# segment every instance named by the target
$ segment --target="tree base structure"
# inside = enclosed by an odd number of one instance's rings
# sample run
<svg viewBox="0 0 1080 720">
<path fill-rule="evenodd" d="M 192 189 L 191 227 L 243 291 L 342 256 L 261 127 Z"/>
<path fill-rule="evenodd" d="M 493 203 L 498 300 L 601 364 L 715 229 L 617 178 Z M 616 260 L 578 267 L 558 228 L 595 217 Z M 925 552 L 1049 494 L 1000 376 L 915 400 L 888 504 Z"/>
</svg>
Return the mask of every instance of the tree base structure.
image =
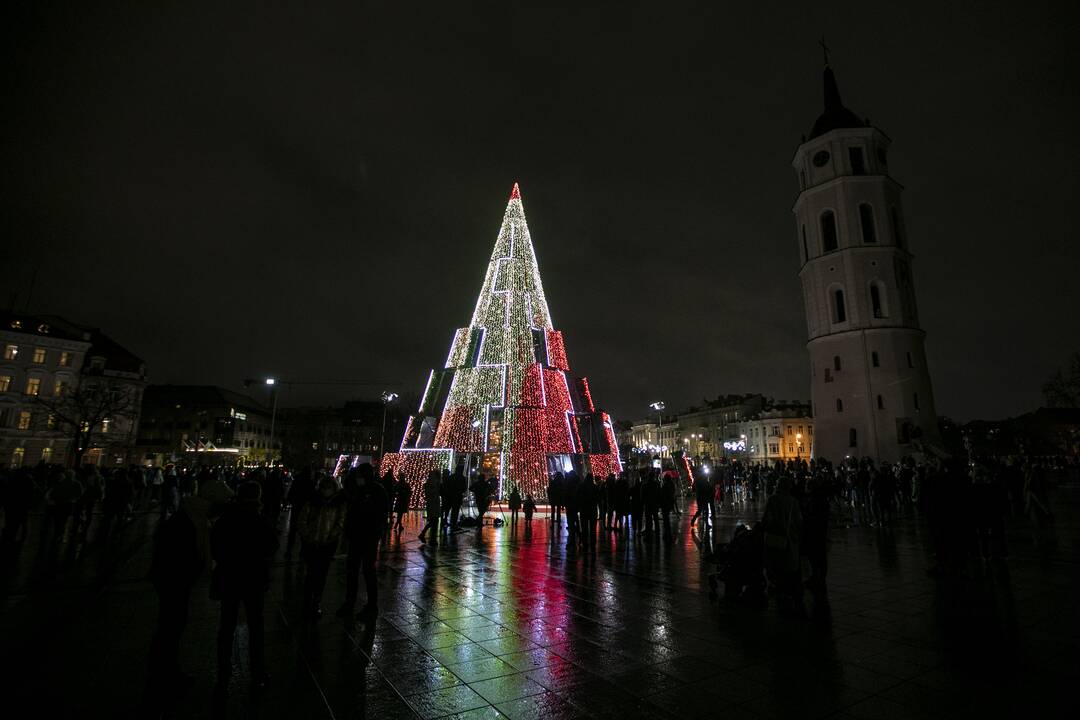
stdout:
<svg viewBox="0 0 1080 720">
<path fill-rule="evenodd" d="M 495 479 L 500 498 L 515 488 L 539 501 L 545 498 L 550 474 L 570 471 L 602 477 L 622 471 L 611 417 L 595 407 L 587 379 L 571 375 L 562 334 L 553 327 L 517 184 L 514 185 L 471 321 L 455 333 L 444 368 L 431 371 L 417 412 L 410 417 L 399 450 L 381 457 L 380 472 L 403 476 L 413 487 L 413 503 L 423 505 L 423 484 L 430 472 L 461 469 L 471 481 L 479 474 Z"/>
</svg>

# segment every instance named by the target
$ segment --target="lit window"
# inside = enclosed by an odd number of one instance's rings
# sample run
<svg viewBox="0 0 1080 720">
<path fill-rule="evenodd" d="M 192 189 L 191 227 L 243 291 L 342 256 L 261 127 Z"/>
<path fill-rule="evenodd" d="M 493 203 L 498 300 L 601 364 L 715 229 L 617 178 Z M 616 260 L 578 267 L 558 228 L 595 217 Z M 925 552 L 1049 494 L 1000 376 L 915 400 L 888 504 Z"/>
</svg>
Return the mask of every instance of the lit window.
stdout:
<svg viewBox="0 0 1080 720">
<path fill-rule="evenodd" d="M 25 448 L 21 447 L 17 447 L 13 450 L 12 459 L 12 467 L 21 467 L 23 464 L 25 453 Z"/>
<path fill-rule="evenodd" d="M 37 396 L 40 391 L 40 378 L 30 378 L 27 380 L 26 395 Z"/>
<path fill-rule="evenodd" d="M 35 348 L 33 354 L 33 363 L 38 364 L 44 364 L 46 359 L 46 352 L 45 348 Z"/>
<path fill-rule="evenodd" d="M 55 415 L 51 414 L 47 416 L 46 426 L 49 431 L 55 429 L 57 424 Z"/>
<path fill-rule="evenodd" d="M 53 447 L 46 447 L 42 449 L 41 461 L 44 463 L 50 463 L 53 451 Z"/>
<path fill-rule="evenodd" d="M 110 419 L 106 418 L 101 421 L 100 432 L 104 434 L 109 432 Z"/>
<path fill-rule="evenodd" d="M 57 379 L 54 384 L 54 395 L 58 397 L 62 396 L 66 393 L 68 385 L 64 380 Z"/>
<path fill-rule="evenodd" d="M 18 426 L 17 426 L 19 430 L 27 430 L 30 428 L 31 420 L 31 413 L 28 411 L 21 411 L 19 415 Z"/>
<path fill-rule="evenodd" d="M 9 344 L 5 346 L 4 359 L 13 360 L 17 358 L 18 352 L 18 346 Z"/>
<path fill-rule="evenodd" d="M 59 356 L 58 364 L 62 367 L 71 367 L 71 353 L 67 351 L 62 351 Z"/>
<path fill-rule="evenodd" d="M 11 376 L 5 375 L 0 376 L 0 392 L 7 392 L 10 390 L 11 382 Z"/>
<path fill-rule="evenodd" d="M 794 451 L 794 444 L 790 443 L 788 445 L 788 451 L 789 453 L 793 453 Z"/>
<path fill-rule="evenodd" d="M 317 450 L 318 448 L 318 442 L 312 442 L 311 446 L 313 450 Z"/>
</svg>

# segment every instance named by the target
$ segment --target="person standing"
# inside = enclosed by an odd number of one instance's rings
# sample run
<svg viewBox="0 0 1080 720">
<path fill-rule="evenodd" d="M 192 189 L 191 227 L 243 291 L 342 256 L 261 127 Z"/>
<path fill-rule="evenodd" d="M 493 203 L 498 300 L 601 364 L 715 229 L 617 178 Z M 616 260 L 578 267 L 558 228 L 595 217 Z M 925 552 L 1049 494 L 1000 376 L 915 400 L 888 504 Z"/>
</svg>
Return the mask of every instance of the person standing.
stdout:
<svg viewBox="0 0 1080 720">
<path fill-rule="evenodd" d="M 431 531 L 433 540 L 437 539 L 441 514 L 441 506 L 442 492 L 440 475 L 438 471 L 431 471 L 425 484 L 425 500 L 426 520 L 424 526 L 419 534 L 419 539 L 424 543 L 426 534 Z"/>
<path fill-rule="evenodd" d="M 508 497 L 508 507 L 511 512 L 511 525 L 516 526 L 518 522 L 518 518 L 522 505 L 522 497 L 519 490 L 515 484 Z"/>
<path fill-rule="evenodd" d="M 395 487 L 394 496 L 394 510 L 397 514 L 396 530 L 400 531 L 404 529 L 403 520 L 410 508 L 412 489 L 403 476 L 399 476 Z"/>
<path fill-rule="evenodd" d="M 365 583 L 366 601 L 357 616 L 364 622 L 373 624 L 378 614 L 378 589 L 376 573 L 378 546 L 386 530 L 389 500 L 381 483 L 376 480 L 373 467 L 368 463 L 364 463 L 347 476 L 346 497 L 348 503 L 344 534 L 349 546 L 346 564 L 346 593 L 344 603 L 337 613 L 339 617 L 351 618 L 358 594 L 359 576 L 362 572 Z M 434 516 L 436 520 L 439 516 L 437 511 Z"/>
<path fill-rule="evenodd" d="M 286 501 L 290 507 L 289 516 L 289 525 L 285 553 L 285 560 L 291 560 L 295 539 L 299 531 L 301 517 L 306 505 L 316 495 L 318 483 L 322 480 L 317 476 L 313 467 L 309 465 L 295 477 L 286 496 Z"/>
<path fill-rule="evenodd" d="M 210 536 L 211 553 L 216 564 L 211 584 L 211 593 L 221 602 L 221 613 L 217 639 L 218 662 L 215 695 L 220 698 L 227 694 L 232 668 L 232 653 L 240 606 L 244 606 L 249 636 L 250 664 L 253 684 L 264 687 L 269 678 L 264 666 L 264 597 L 270 583 L 270 564 L 279 544 L 276 533 L 261 510 L 261 486 L 256 482 L 243 482 L 237 489 L 237 498 L 214 525 Z"/>
<path fill-rule="evenodd" d="M 191 591 L 206 567 L 206 559 L 199 546 L 197 520 L 187 511 L 190 498 L 186 498 L 177 512 L 159 525 L 155 534 L 150 577 L 158 598 L 158 621 L 151 645 L 148 667 L 147 699 L 156 708 L 162 708 L 167 702 L 192 684 L 192 678 L 181 671 L 179 664 L 180 645 L 188 620 Z"/>
<path fill-rule="evenodd" d="M 765 560 L 767 576 L 777 592 L 777 603 L 781 614 L 805 615 L 802 601 L 800 543 L 803 521 L 798 501 L 791 494 L 792 478 L 783 473 L 779 478 L 777 491 L 767 501 L 762 521 L 765 532 Z"/>
<path fill-rule="evenodd" d="M 527 529 L 531 528 L 532 519 L 537 507 L 534 498 L 530 493 L 526 493 L 524 501 L 523 508 Z"/>
<path fill-rule="evenodd" d="M 642 499 L 645 529 L 643 534 L 656 538 L 659 534 L 659 518 L 658 513 L 660 506 L 661 487 L 655 471 L 652 471 L 647 477 L 642 488 Z"/>
<path fill-rule="evenodd" d="M 677 509 L 676 498 L 677 492 L 674 474 L 665 474 L 661 489 L 659 501 L 659 505 L 662 521 L 664 542 L 669 544 L 673 542 L 673 535 L 671 525 L 671 514 Z"/>
<path fill-rule="evenodd" d="M 322 614 L 321 601 L 329 570 L 340 541 L 345 522 L 346 508 L 336 480 L 328 475 L 323 475 L 318 482 L 317 492 L 305 502 L 298 519 L 302 541 L 302 556 L 307 565 L 304 588 L 302 614 L 306 617 L 320 618 Z"/>
<path fill-rule="evenodd" d="M 480 474 L 471 489 L 474 497 L 474 502 L 478 512 L 477 527 L 478 534 L 482 529 L 484 517 L 489 507 L 491 492 L 491 486 L 483 474 Z"/>
<path fill-rule="evenodd" d="M 583 548 L 590 552 L 595 552 L 596 547 L 597 522 L 599 510 L 599 489 L 596 485 L 593 474 L 588 473 L 580 484 L 577 496 L 577 501 L 581 538 L 580 542 Z"/>
<path fill-rule="evenodd" d="M 63 540 L 68 525 L 83 494 L 83 487 L 75 478 L 75 473 L 71 470 L 66 470 L 61 472 L 55 484 L 47 493 L 47 504 L 46 513 L 53 525 L 53 539 L 59 541 Z"/>
<path fill-rule="evenodd" d="M 581 481 L 575 470 L 571 470 L 565 477 L 561 489 L 562 503 L 565 509 L 568 537 L 568 543 L 573 544 L 579 541 L 580 533 L 578 494 Z"/>
<path fill-rule="evenodd" d="M 562 472 L 556 472 L 550 477 L 547 490 L 548 500 L 550 508 L 550 520 L 553 532 L 560 529 L 561 521 L 561 512 L 563 477 Z"/>
</svg>

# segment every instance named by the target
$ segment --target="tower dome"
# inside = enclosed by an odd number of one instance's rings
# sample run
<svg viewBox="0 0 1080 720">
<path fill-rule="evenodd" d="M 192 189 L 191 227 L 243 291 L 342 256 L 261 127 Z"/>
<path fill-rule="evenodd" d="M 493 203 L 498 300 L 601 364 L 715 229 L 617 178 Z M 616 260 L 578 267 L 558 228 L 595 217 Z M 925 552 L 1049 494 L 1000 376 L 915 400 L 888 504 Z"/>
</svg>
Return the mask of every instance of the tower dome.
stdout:
<svg viewBox="0 0 1080 720">
<path fill-rule="evenodd" d="M 843 105 L 834 74 L 830 66 L 826 65 L 824 71 L 824 112 L 815 120 L 808 139 L 813 139 L 833 130 L 839 129 L 867 127 L 868 123 L 860 118 L 852 111 Z"/>
</svg>

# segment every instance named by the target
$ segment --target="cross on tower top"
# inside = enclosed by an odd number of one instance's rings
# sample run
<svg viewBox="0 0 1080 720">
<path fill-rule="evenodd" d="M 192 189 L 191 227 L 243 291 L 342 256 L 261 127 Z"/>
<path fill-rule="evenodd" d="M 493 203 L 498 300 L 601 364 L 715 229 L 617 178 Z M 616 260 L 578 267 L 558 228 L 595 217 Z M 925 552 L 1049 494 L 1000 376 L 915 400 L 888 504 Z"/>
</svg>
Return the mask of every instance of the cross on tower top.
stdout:
<svg viewBox="0 0 1080 720">
<path fill-rule="evenodd" d="M 824 63 L 827 67 L 829 64 L 829 54 L 830 50 L 823 35 L 820 40 L 819 45 L 823 48 Z"/>
</svg>

